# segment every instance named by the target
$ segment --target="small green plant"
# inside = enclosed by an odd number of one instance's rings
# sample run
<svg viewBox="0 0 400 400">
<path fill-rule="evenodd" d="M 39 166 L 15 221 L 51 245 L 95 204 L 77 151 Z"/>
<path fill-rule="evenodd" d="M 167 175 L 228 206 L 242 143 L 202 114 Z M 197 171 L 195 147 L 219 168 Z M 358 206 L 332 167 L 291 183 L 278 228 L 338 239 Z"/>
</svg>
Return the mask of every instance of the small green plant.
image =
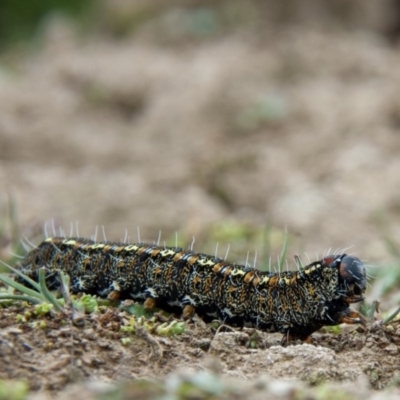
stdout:
<svg viewBox="0 0 400 400">
<path fill-rule="evenodd" d="M 135 333 L 136 327 L 138 326 L 143 327 L 147 332 L 154 333 L 160 336 L 173 336 L 182 334 L 185 330 L 185 326 L 184 322 L 180 321 L 174 320 L 167 322 L 162 322 L 158 321 L 156 317 L 148 319 L 144 317 L 137 317 L 133 315 L 125 324 L 120 327 L 121 332 Z"/>
<path fill-rule="evenodd" d="M 83 317 L 81 313 L 89 314 L 98 311 L 99 307 L 96 296 L 85 294 L 80 297 L 71 299 L 69 288 L 69 276 L 61 272 L 60 273 L 61 290 L 63 297 L 59 299 L 47 288 L 45 280 L 45 268 L 39 268 L 39 282 L 36 282 L 21 272 L 8 265 L 3 263 L 10 270 L 19 276 L 30 285 L 32 289 L 14 280 L 5 274 L 0 274 L 0 281 L 7 287 L 7 292 L 0 292 L 0 304 L 7 306 L 12 305 L 14 301 L 20 301 L 30 303 L 35 305 L 33 315 L 39 317 L 55 313 L 67 313 L 67 306 L 72 312 L 71 318 L 75 324 L 82 322 Z M 18 322 L 26 322 L 32 317 L 32 313 L 16 316 Z M 21 292 L 15 295 L 15 291 Z"/>
<path fill-rule="evenodd" d="M 49 303 L 43 303 L 35 305 L 33 313 L 38 316 L 43 316 L 49 314 L 53 308 L 53 305 Z"/>
<path fill-rule="evenodd" d="M 162 311 L 156 308 L 151 310 L 145 308 L 143 304 L 138 303 L 131 301 L 127 302 L 125 302 L 121 303 L 120 308 L 121 310 L 125 311 L 134 316 L 137 318 L 139 318 L 143 317 L 149 319 L 154 315 L 154 312 L 162 312 Z"/>
<path fill-rule="evenodd" d="M 333 326 L 326 326 L 322 329 L 325 331 L 334 335 L 338 335 L 342 333 L 342 326 L 340 325 L 335 325 Z"/>
<path fill-rule="evenodd" d="M 121 343 L 123 346 L 127 346 L 131 344 L 132 340 L 132 339 L 128 337 L 124 337 L 120 339 Z"/>
<path fill-rule="evenodd" d="M 10 266 L 4 263 L 3 264 L 8 268 L 19 276 L 29 284 L 34 289 L 32 289 L 17 282 L 4 274 L 0 274 L 0 281 L 8 287 L 8 293 L 4 293 L 0 294 L 0 300 L 16 300 L 25 301 L 36 305 L 49 304 L 53 307 L 55 311 L 60 312 L 64 310 L 54 295 L 48 289 L 45 282 L 45 268 L 41 268 L 39 271 L 39 283 L 36 282 L 21 272 Z M 22 294 L 14 294 L 14 290 L 18 291 Z"/>
<path fill-rule="evenodd" d="M 82 296 L 77 298 L 73 298 L 70 300 L 70 304 L 77 310 L 86 314 L 96 313 L 99 309 L 99 299 L 95 296 L 87 294 L 83 294 Z M 63 303 L 63 299 L 61 299 L 62 301 Z M 110 303 L 109 300 L 108 303 Z"/>
</svg>

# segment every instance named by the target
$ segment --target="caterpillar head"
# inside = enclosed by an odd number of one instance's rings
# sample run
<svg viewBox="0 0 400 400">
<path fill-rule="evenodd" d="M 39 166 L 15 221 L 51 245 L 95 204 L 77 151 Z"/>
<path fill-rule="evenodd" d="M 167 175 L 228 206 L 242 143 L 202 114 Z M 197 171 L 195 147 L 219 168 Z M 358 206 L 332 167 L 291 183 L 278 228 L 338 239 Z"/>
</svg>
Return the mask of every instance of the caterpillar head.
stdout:
<svg viewBox="0 0 400 400">
<path fill-rule="evenodd" d="M 347 254 L 341 254 L 343 255 L 327 256 L 322 260 L 323 264 L 333 268 L 337 268 L 339 280 L 338 290 L 337 292 L 346 303 L 355 303 L 363 300 L 363 295 L 366 289 L 367 280 L 366 279 L 366 269 L 361 260 L 356 257 L 345 255 Z"/>
</svg>

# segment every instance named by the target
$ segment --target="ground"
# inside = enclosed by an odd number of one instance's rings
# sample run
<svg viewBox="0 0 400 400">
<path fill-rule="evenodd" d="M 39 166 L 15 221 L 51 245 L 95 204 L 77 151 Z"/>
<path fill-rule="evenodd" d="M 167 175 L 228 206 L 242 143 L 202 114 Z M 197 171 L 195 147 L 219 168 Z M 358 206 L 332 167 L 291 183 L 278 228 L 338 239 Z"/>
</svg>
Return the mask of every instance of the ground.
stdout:
<svg viewBox="0 0 400 400">
<path fill-rule="evenodd" d="M 285 25 L 257 3 L 235 1 L 232 9 L 222 1 L 214 6 L 184 8 L 178 1 L 160 12 L 145 9 L 146 19 L 120 37 L 97 32 L 81 37 L 67 19 L 50 18 L 34 51 L 11 51 L 0 58 L 0 208 L 6 216 L 11 204 L 19 227 L 1 223 L 0 259 L 14 262 L 8 252 L 17 233 L 37 243 L 45 227 L 48 235 L 53 235 L 53 225 L 75 235 L 90 237 L 98 226 L 99 237 L 116 240 L 124 237 L 126 228 L 131 241 L 155 241 L 162 230 L 161 240 L 173 245 L 177 231 L 180 244 L 188 246 L 195 237 L 195 251 L 224 254 L 230 245 L 229 260 L 244 263 L 248 249 L 257 267 L 265 267 L 269 257 L 279 254 L 284 229 L 290 233 L 289 265 L 294 254 L 321 254 L 330 249 L 353 247 L 349 251 L 371 264 L 369 274 L 384 277 L 367 289 L 367 302 L 381 300 L 380 320 L 399 305 L 398 258 L 394 257 L 400 241 L 400 98 L 400 55 L 397 42 L 382 27 L 382 21 L 344 25 L 323 15 L 313 19 L 314 6 Z M 247 330 L 216 329 L 199 321 L 187 323 L 185 333 L 172 338 L 138 332 L 123 346 L 119 326 L 125 316 L 115 309 L 86 316 L 83 326 L 74 326 L 68 317 L 44 317 L 46 328 L 32 327 L 29 322 L 15 322 L 20 310 L 18 305 L 0 310 L 0 379 L 26 379 L 35 399 L 101 396 L 114 389 L 113 383 L 154 377 L 171 385 L 191 379 L 201 371 L 209 371 L 218 384 L 239 390 L 226 398 L 241 398 L 243 389 L 260 397 L 268 393 L 285 399 L 300 390 L 317 399 L 321 394 L 307 385 L 325 388 L 330 393 L 340 389 L 352 399 L 380 397 L 374 390 L 391 387 L 398 395 L 400 327 L 397 323 L 383 327 L 378 321 L 366 327 L 344 327 L 339 332 L 327 331 L 314 333 L 314 343 L 280 347 L 279 336 Z M 130 11 L 127 1 L 110 6 L 108 23 L 122 24 Z M 147 398 L 132 381 L 126 389 L 133 396 Z M 351 16 L 366 15 L 355 0 Z M 265 252 L 266 230 L 272 243 Z"/>
<path fill-rule="evenodd" d="M 263 333 L 249 328 L 241 330 L 228 327 L 215 329 L 198 319 L 187 323 L 184 334 L 165 337 L 150 332 L 140 327 L 131 335 L 120 331 L 120 326 L 131 316 L 121 309 L 106 308 L 102 312 L 88 315 L 76 325 L 61 315 L 16 323 L 15 319 L 18 314 L 26 314 L 28 308 L 15 306 L 2 311 L 0 322 L 1 333 L 0 344 L 3 366 L 0 379 L 23 379 L 36 394 L 32 398 L 39 399 L 50 398 L 67 387 L 66 393 L 86 386 L 81 382 L 92 381 L 93 388 L 88 384 L 84 392 L 75 394 L 76 399 L 88 398 L 86 391 L 98 396 L 97 390 L 112 390 L 109 386 L 97 388 L 95 382 L 123 382 L 143 378 L 155 380 L 166 376 L 187 377 L 206 371 L 218 377 L 254 384 L 258 380 L 268 386 L 273 382 L 288 380 L 293 382 L 292 390 L 301 387 L 297 382 L 302 381 L 312 386 L 334 382 L 358 382 L 366 393 L 368 387 L 375 389 L 398 386 L 399 378 L 399 361 L 400 327 L 398 323 L 386 326 L 376 322 L 364 327 L 353 327 L 338 334 L 320 332 L 313 335 L 313 344 L 295 344 L 285 347 L 280 346 L 280 335 Z M 125 337 L 131 337 L 130 343 L 124 345 L 121 340 Z M 46 322 L 46 326 L 33 325 L 34 321 Z M 349 398 L 361 398 L 354 391 Z M 286 391 L 281 398 L 288 398 Z"/>
</svg>

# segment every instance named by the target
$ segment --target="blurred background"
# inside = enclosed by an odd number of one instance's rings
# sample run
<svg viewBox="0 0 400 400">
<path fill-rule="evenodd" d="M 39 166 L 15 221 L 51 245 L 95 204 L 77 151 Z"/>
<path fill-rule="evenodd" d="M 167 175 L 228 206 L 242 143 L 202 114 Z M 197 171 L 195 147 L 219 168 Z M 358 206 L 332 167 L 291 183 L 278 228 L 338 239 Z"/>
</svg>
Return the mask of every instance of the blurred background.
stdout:
<svg viewBox="0 0 400 400">
<path fill-rule="evenodd" d="M 311 259 L 329 249 L 353 247 L 349 251 L 375 265 L 395 266 L 393 273 L 399 275 L 400 209 L 400 0 L 211 0 L 92 0 L 28 1 L 2 0 L 0 7 L 0 206 L 3 249 L 18 235 L 34 239 L 46 224 L 50 235 L 52 223 L 68 233 L 78 220 L 80 236 L 89 236 L 104 226 L 108 240 L 121 240 L 127 230 L 131 241 L 136 241 L 138 226 L 142 242 L 157 240 L 161 229 L 161 241 L 173 245 L 177 231 L 179 244 L 188 245 L 196 237 L 195 250 L 214 253 L 217 242 L 222 257 L 230 244 L 229 260 L 243 261 L 248 251 L 259 254 L 258 266 L 263 263 L 263 255 L 278 254 L 285 228 L 290 234 L 289 254 L 308 252 Z"/>
</svg>

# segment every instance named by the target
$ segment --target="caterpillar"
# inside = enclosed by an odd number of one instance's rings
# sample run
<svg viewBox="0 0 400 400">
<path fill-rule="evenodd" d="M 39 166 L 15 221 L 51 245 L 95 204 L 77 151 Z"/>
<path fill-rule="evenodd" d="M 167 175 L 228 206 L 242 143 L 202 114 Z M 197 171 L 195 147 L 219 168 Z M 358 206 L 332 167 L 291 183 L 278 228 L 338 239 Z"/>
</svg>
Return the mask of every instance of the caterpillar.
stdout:
<svg viewBox="0 0 400 400">
<path fill-rule="evenodd" d="M 196 313 L 205 319 L 218 318 L 225 323 L 235 326 L 250 325 L 267 332 L 283 332 L 282 344 L 298 339 L 310 343 L 312 333 L 326 325 L 350 324 L 363 323 L 363 317 L 356 311 L 350 308 L 350 304 L 362 301 L 366 286 L 366 268 L 358 258 L 344 254 L 329 255 L 296 270 L 274 273 L 228 262 L 220 258 L 175 247 L 169 247 L 142 243 L 132 244 L 105 241 L 99 242 L 82 238 L 49 237 L 37 247 L 31 250 L 17 266 L 26 275 L 37 280 L 39 268 L 45 267 L 47 285 L 55 290 L 60 284 L 59 270 L 70 276 L 70 290 L 75 293 L 83 292 L 113 299 L 135 299 L 143 301 L 146 308 L 158 307 L 168 309 L 179 310 L 184 318 L 189 318 Z"/>
</svg>

